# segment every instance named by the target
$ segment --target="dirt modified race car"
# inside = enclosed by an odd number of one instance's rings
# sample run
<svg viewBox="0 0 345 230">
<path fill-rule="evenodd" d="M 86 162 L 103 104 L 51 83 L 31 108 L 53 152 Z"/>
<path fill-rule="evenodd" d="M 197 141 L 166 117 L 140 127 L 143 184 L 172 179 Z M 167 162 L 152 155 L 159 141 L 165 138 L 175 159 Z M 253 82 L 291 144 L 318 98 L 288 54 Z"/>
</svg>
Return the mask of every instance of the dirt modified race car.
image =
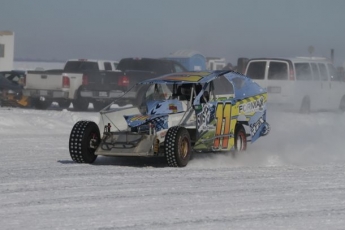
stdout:
<svg viewBox="0 0 345 230">
<path fill-rule="evenodd" d="M 245 76 L 231 71 L 216 71 L 212 72 L 187 72 L 170 74 L 138 83 L 143 87 L 146 87 L 146 94 L 139 105 L 130 107 L 121 107 L 115 108 L 116 100 L 111 104 L 100 111 L 99 125 L 91 121 L 78 121 L 71 130 L 69 145 L 70 157 L 77 163 L 93 163 L 98 155 L 111 156 L 142 156 L 149 157 L 160 156 L 166 158 L 168 166 L 175 167 L 183 167 L 187 165 L 192 153 L 205 152 L 244 151 L 247 147 L 247 142 L 254 142 L 260 137 L 269 134 L 270 127 L 266 120 L 266 110 L 267 92 L 256 83 Z M 133 89 L 126 92 L 122 97 L 132 97 L 135 93 Z"/>
</svg>

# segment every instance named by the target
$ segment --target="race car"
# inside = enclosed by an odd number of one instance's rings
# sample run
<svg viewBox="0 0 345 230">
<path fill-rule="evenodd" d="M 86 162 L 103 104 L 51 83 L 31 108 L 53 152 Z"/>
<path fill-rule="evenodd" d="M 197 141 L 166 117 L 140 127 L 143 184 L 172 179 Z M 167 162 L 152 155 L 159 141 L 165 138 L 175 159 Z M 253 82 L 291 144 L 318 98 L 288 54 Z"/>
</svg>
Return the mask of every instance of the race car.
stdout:
<svg viewBox="0 0 345 230">
<path fill-rule="evenodd" d="M 72 160 L 79 163 L 93 163 L 98 155 L 109 156 L 122 156 L 165 157 L 168 167 L 183 167 L 188 164 L 192 153 L 205 152 L 230 152 L 234 153 L 247 150 L 247 143 L 254 143 L 259 137 L 267 135 L 271 129 L 266 120 L 266 111 L 267 91 L 244 75 L 232 71 L 186 72 L 170 74 L 138 83 L 141 88 L 146 92 L 141 101 L 135 106 L 116 107 L 116 100 L 100 111 L 99 125 L 91 121 L 78 121 L 71 130 L 69 142 L 69 150 Z M 137 86 L 124 93 L 121 97 L 135 98 Z"/>
</svg>

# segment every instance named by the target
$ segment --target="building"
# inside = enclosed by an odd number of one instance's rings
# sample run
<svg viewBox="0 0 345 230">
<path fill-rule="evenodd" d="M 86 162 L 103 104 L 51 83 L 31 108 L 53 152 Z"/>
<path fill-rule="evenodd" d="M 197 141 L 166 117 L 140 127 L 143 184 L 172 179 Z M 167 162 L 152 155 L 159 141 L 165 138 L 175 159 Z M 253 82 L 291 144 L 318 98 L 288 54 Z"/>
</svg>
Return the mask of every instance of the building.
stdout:
<svg viewBox="0 0 345 230">
<path fill-rule="evenodd" d="M 205 56 L 195 51 L 191 50 L 180 50 L 171 54 L 167 57 L 165 59 L 173 60 L 178 62 L 186 68 L 187 70 L 192 71 L 202 71 L 207 69 L 206 66 L 206 60 Z"/>
<path fill-rule="evenodd" d="M 225 58 L 211 57 L 207 57 L 207 69 L 210 70 L 223 70 L 227 65 Z"/>
<path fill-rule="evenodd" d="M 0 31 L 0 71 L 13 70 L 14 50 L 14 33 L 10 31 Z"/>
</svg>

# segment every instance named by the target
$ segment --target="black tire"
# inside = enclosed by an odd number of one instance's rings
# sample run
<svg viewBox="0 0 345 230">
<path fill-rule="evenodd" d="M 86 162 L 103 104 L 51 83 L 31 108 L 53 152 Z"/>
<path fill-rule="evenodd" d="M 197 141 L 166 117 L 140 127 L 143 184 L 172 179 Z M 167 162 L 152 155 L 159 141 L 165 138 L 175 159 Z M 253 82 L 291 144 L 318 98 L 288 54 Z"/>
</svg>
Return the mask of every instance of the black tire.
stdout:
<svg viewBox="0 0 345 230">
<path fill-rule="evenodd" d="M 71 103 L 69 100 L 62 100 L 58 102 L 59 107 L 63 109 L 65 109 L 69 108 L 69 107 Z"/>
<path fill-rule="evenodd" d="M 246 151 L 247 147 L 247 136 L 245 130 L 242 125 L 238 125 L 236 126 L 235 135 L 235 152 L 239 152 Z"/>
<path fill-rule="evenodd" d="M 311 105 L 309 97 L 304 97 L 302 101 L 302 103 L 300 109 L 300 113 L 303 114 L 309 114 L 310 112 L 310 107 Z"/>
<path fill-rule="evenodd" d="M 99 111 L 106 107 L 109 103 L 105 102 L 103 102 L 95 101 L 94 103 L 93 101 L 93 106 L 95 111 Z"/>
<path fill-rule="evenodd" d="M 165 151 L 165 155 L 167 162 L 168 166 L 173 167 L 185 167 L 188 163 L 190 159 L 192 151 L 191 147 L 191 143 L 190 136 L 188 132 L 185 128 L 176 126 L 169 129 L 168 130 L 165 139 L 164 147 Z"/>
<path fill-rule="evenodd" d="M 343 112 L 345 112 L 345 96 L 343 96 L 340 102 L 339 109 Z"/>
<path fill-rule="evenodd" d="M 50 107 L 52 102 L 50 101 L 42 101 L 38 99 L 34 99 L 33 102 L 33 107 L 40 110 L 45 110 Z"/>
<path fill-rule="evenodd" d="M 80 94 L 78 91 L 78 95 L 76 100 L 74 101 L 73 102 L 73 107 L 77 110 L 82 111 L 86 111 L 88 109 L 89 105 L 89 101 L 86 99 L 80 96 Z"/>
<path fill-rule="evenodd" d="M 93 163 L 98 156 L 94 154 L 96 149 L 100 142 L 100 132 L 97 124 L 91 121 L 78 121 L 73 127 L 70 135 L 69 144 L 69 149 L 70 155 L 73 161 L 79 163 Z M 91 143 L 92 141 L 95 147 L 91 147 Z"/>
</svg>

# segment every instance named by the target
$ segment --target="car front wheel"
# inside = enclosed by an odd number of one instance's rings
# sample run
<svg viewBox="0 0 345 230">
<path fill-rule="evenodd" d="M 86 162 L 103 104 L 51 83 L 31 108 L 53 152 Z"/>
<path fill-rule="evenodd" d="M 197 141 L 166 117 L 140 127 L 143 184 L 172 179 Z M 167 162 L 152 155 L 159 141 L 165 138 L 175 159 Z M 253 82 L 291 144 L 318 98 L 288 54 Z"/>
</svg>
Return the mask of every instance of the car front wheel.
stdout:
<svg viewBox="0 0 345 230">
<path fill-rule="evenodd" d="M 190 136 L 188 132 L 185 128 L 176 126 L 169 129 L 166 135 L 165 140 L 164 146 L 165 150 L 165 155 L 167 162 L 170 167 L 185 167 L 188 163 L 190 159 L 192 151 L 191 148 L 191 143 Z"/>
<path fill-rule="evenodd" d="M 97 157 L 94 153 L 100 142 L 100 132 L 97 124 L 91 121 L 78 121 L 74 126 L 71 131 L 69 142 L 69 149 L 70 155 L 73 161 L 79 163 L 93 163 Z"/>
<path fill-rule="evenodd" d="M 235 151 L 238 152 L 245 151 L 247 148 L 247 138 L 245 130 L 242 125 L 238 125 L 235 132 Z"/>
</svg>

